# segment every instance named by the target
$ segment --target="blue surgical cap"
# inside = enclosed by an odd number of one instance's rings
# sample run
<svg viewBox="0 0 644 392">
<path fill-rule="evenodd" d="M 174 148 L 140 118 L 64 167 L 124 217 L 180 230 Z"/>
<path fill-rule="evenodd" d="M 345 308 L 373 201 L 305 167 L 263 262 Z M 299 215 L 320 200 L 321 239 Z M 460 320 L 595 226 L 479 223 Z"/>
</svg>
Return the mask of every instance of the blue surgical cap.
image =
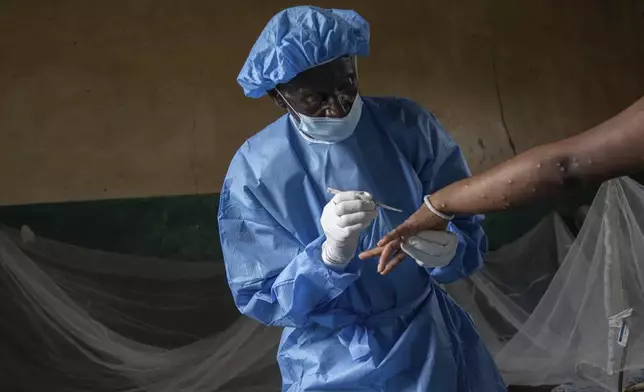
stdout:
<svg viewBox="0 0 644 392">
<path fill-rule="evenodd" d="M 288 82 L 300 73 L 321 64 L 342 56 L 353 55 L 368 55 L 370 31 L 368 22 L 357 13 L 349 10 L 325 9 L 309 6 L 299 6 L 282 10 L 272 18 L 264 29 L 254 45 L 237 79 L 246 96 L 253 98 L 259 98 L 278 84 Z"/>
</svg>

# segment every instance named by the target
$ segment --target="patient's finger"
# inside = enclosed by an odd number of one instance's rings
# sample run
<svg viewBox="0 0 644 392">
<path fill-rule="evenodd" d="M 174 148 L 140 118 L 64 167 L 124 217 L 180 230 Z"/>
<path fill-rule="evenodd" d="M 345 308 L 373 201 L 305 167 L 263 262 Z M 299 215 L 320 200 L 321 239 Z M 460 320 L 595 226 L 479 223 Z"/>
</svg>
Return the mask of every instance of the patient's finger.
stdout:
<svg viewBox="0 0 644 392">
<path fill-rule="evenodd" d="M 416 226 L 413 223 L 406 221 L 387 234 L 378 242 L 377 246 L 382 247 L 395 240 L 398 239 L 416 234 L 414 227 Z"/>
<path fill-rule="evenodd" d="M 363 252 L 359 254 L 359 259 L 364 260 L 377 257 L 383 252 L 384 248 L 384 246 L 382 247 L 377 247 Z"/>
<path fill-rule="evenodd" d="M 386 275 L 390 272 L 403 261 L 407 256 L 407 254 L 402 251 L 395 255 L 393 259 L 389 261 L 384 269 L 381 273 L 381 275 Z"/>
<path fill-rule="evenodd" d="M 377 271 L 382 272 L 385 268 L 387 262 L 400 248 L 401 240 L 394 240 L 385 246 L 383 251 L 380 257 L 378 266 Z"/>
</svg>

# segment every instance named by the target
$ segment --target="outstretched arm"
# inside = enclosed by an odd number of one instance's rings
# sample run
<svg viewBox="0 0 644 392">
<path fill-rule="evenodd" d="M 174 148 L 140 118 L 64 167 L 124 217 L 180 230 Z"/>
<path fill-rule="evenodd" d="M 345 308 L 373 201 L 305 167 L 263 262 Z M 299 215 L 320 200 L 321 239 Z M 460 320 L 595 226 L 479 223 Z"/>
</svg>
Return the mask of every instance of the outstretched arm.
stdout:
<svg viewBox="0 0 644 392">
<path fill-rule="evenodd" d="M 475 177 L 455 183 L 434 194 L 430 199 L 435 208 L 447 214 L 477 214 L 503 209 L 550 195 L 557 195 L 585 184 L 604 181 L 619 176 L 631 174 L 639 169 L 644 169 L 644 97 L 616 116 L 593 128 L 576 136 L 532 149 Z"/>
<path fill-rule="evenodd" d="M 631 174 L 644 168 L 644 96 L 621 113 L 599 125 L 579 135 L 529 150 L 479 175 L 456 182 L 431 195 L 430 200 L 435 209 L 445 214 L 476 214 L 505 209 L 541 198 L 560 195 L 586 184 L 601 182 L 615 177 Z M 432 230 L 444 226 L 445 222 L 423 205 L 415 214 L 379 242 L 379 247 L 361 254 L 362 259 L 381 255 L 381 262 L 385 263 L 398 247 L 401 239 L 425 230 Z"/>
</svg>

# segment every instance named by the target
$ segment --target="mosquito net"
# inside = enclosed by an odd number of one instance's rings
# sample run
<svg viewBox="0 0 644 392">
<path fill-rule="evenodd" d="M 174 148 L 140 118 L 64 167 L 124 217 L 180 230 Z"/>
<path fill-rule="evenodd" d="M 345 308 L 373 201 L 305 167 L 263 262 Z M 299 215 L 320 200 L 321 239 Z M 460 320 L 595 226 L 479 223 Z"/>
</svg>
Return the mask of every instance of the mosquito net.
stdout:
<svg viewBox="0 0 644 392">
<path fill-rule="evenodd" d="M 18 233 L 5 230 L 0 233 L 0 321 L 0 390 L 23 391 L 220 391 L 271 391 L 279 388 L 279 375 L 274 358 L 280 331 L 261 326 L 250 319 L 239 317 L 225 282 L 225 272 L 221 263 L 194 263 L 135 258 L 81 249 L 39 238 L 31 242 L 29 232 Z"/>
<path fill-rule="evenodd" d="M 642 380 L 640 369 L 644 369 L 644 350 L 642 306 L 644 299 L 644 187 L 629 179 L 609 181 L 601 187 L 576 239 L 571 234 L 557 215 L 549 217 L 520 239 L 488 255 L 484 269 L 470 278 L 450 285 L 446 289 L 472 316 L 508 383 L 516 385 L 558 385 L 564 383 L 576 383 L 569 390 L 618 391 L 621 378 L 624 386 Z"/>
<path fill-rule="evenodd" d="M 0 235 L 0 390 L 23 391 L 197 392 L 204 391 L 271 391 L 280 389 L 280 376 L 274 360 L 280 332 L 239 316 L 229 294 L 222 262 L 180 262 L 124 256 L 83 249 L 36 237 L 26 229 L 21 232 L 5 229 Z M 519 240 L 488 255 L 485 269 L 470 278 L 448 286 L 446 290 L 469 311 L 493 353 L 508 384 L 553 385 L 572 382 L 617 392 L 621 374 L 626 374 L 624 385 L 632 384 L 644 364 L 643 312 L 644 250 L 644 188 L 629 179 L 620 179 L 603 184 L 576 240 L 557 215 L 550 216 Z"/>
</svg>

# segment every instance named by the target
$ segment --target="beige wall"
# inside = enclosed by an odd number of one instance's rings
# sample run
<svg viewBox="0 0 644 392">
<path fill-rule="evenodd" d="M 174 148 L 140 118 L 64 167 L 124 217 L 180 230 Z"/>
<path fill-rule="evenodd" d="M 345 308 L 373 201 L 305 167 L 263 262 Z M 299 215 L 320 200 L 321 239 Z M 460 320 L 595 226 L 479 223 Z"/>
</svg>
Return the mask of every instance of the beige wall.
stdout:
<svg viewBox="0 0 644 392">
<path fill-rule="evenodd" d="M 224 7 L 211 0 L 52 1 L 6 0 L 0 3 L 0 204 L 217 192 L 232 154 L 243 141 L 280 114 L 267 99 L 257 101 L 245 98 L 234 81 L 249 49 L 270 15 L 294 2 L 237 0 Z M 644 0 L 552 0 L 449 0 L 381 1 L 318 1 L 318 5 L 355 8 L 372 23 L 372 55 L 359 62 L 364 95 L 393 94 L 413 98 L 433 110 L 462 146 L 475 173 L 512 155 L 508 133 L 519 151 L 581 131 L 615 113 L 644 93 Z"/>
</svg>

